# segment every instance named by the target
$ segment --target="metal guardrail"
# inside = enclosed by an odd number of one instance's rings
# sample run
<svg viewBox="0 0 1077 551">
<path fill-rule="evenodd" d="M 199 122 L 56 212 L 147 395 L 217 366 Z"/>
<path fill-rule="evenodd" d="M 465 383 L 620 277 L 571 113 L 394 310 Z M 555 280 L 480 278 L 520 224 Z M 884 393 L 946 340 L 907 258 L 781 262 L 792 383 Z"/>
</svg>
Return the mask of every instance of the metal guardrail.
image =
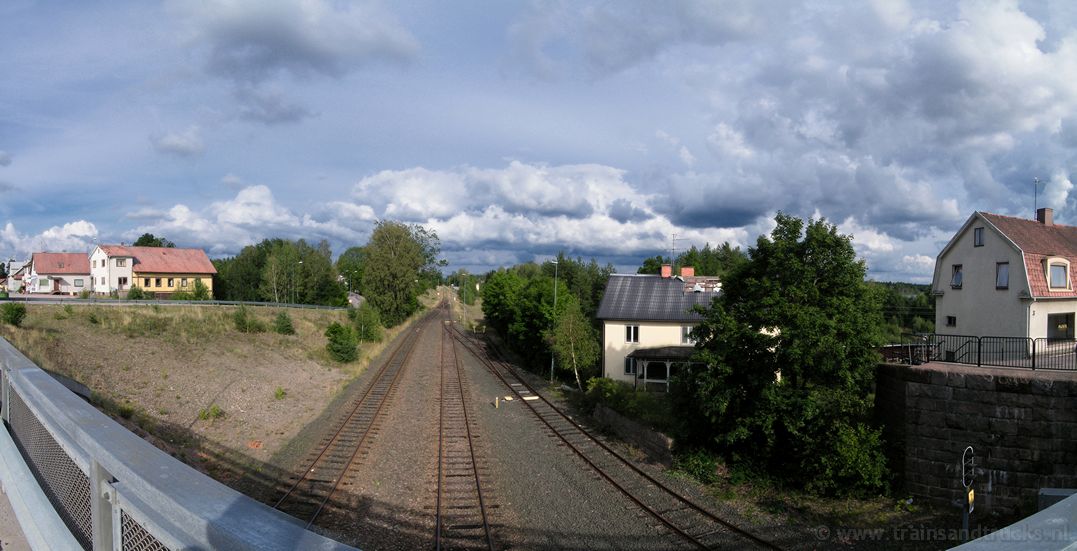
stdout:
<svg viewBox="0 0 1077 551">
<path fill-rule="evenodd" d="M 71 304 L 116 305 L 114 306 L 133 305 L 181 306 L 194 305 L 243 306 L 311 309 L 328 310 L 346 310 L 348 307 L 305 304 L 250 301 L 190 300 L 164 300 L 160 299 L 138 300 L 103 298 L 81 298 L 57 296 L 30 297 L 24 296 L 10 296 L 6 298 L 0 298 L 0 302 L 9 301 L 30 304 Z"/>
<path fill-rule="evenodd" d="M 930 334 L 903 335 L 903 343 L 884 346 L 883 353 L 887 361 L 915 364 L 937 361 L 982 366 L 1053 370 L 1077 370 L 1077 340 L 1036 338 Z"/>
<path fill-rule="evenodd" d="M 47 548 L 74 548 L 133 551 L 175 549 L 289 550 L 297 549 L 346 550 L 355 549 L 306 530 L 297 520 L 226 487 L 152 446 L 82 400 L 0 338 L 0 408 L 5 430 L 0 432 L 0 463 L 23 462 L 20 467 L 32 473 L 33 477 L 20 477 L 9 468 L 0 473 L 19 520 L 30 539 L 45 537 Z"/>
</svg>

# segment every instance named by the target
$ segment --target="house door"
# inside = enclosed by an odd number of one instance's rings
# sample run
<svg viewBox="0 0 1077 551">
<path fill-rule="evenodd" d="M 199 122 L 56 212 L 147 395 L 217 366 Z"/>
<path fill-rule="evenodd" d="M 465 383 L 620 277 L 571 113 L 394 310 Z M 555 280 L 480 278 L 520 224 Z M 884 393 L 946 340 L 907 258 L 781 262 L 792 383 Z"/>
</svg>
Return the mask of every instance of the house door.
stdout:
<svg viewBox="0 0 1077 551">
<path fill-rule="evenodd" d="M 53 280 L 53 287 L 52 291 L 55 293 L 59 293 L 61 289 L 61 281 L 57 279 L 58 280 Z"/>
<path fill-rule="evenodd" d="M 1047 319 L 1047 335 L 1048 339 L 1057 339 L 1074 340 L 1075 336 L 1074 317 L 1074 313 L 1066 313 L 1062 314 L 1048 314 Z"/>
</svg>

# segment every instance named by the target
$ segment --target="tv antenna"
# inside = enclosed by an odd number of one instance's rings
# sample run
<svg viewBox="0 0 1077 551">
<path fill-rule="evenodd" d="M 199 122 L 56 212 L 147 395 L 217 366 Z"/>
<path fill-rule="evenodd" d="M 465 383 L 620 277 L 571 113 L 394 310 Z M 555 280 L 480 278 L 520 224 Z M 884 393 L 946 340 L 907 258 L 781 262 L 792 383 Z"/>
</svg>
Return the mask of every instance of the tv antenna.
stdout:
<svg viewBox="0 0 1077 551">
<path fill-rule="evenodd" d="M 672 242 L 671 251 L 670 264 L 672 265 L 675 261 L 675 256 L 676 244 L 677 234 L 673 232 L 672 237 Z"/>
<path fill-rule="evenodd" d="M 1038 213 L 1038 189 L 1041 181 L 1038 177 L 1034 177 L 1034 214 Z"/>
</svg>

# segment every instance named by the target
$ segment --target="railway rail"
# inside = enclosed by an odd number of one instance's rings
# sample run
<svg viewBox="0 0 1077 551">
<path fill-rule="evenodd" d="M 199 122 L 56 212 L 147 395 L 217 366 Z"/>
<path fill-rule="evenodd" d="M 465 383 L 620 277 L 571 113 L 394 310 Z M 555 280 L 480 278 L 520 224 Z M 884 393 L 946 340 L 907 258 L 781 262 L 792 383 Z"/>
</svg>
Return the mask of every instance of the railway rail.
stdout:
<svg viewBox="0 0 1077 551">
<path fill-rule="evenodd" d="M 378 432 L 384 409 L 421 334 L 437 315 L 447 307 L 444 303 L 424 316 L 400 341 L 387 360 L 380 367 L 365 390 L 346 407 L 335 427 L 321 442 L 305 469 L 289 478 L 292 484 L 272 506 L 306 523 L 308 528 L 315 524 L 341 486 L 349 470 L 373 435 Z"/>
<path fill-rule="evenodd" d="M 440 383 L 440 409 L 435 530 L 434 537 L 436 550 L 477 549 L 496 550 L 487 513 L 489 507 L 488 496 L 484 494 L 480 465 L 481 459 L 477 453 L 471 415 L 469 411 L 467 383 L 456 349 L 456 341 L 447 324 L 441 334 Z"/>
<path fill-rule="evenodd" d="M 700 549 L 710 549 L 735 546 L 740 549 L 746 542 L 763 549 L 780 550 L 778 546 L 718 516 L 678 493 L 615 451 L 546 399 L 517 374 L 515 368 L 504 361 L 492 359 L 486 349 L 486 344 L 466 335 L 454 326 L 452 330 L 454 338 L 466 348 L 520 400 L 545 426 L 555 436 L 595 472 L 640 508 L 690 545 Z"/>
</svg>

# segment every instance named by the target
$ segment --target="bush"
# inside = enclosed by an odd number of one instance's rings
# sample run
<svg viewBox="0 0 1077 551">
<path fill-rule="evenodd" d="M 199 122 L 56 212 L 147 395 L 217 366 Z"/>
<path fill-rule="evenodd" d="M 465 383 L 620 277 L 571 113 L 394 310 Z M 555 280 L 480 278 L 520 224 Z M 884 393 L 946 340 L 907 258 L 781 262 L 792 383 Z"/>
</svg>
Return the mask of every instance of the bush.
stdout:
<svg viewBox="0 0 1077 551">
<path fill-rule="evenodd" d="M 276 333 L 284 335 L 290 335 L 295 334 L 294 326 L 290 316 L 286 311 L 280 311 L 275 318 L 273 328 Z"/>
<path fill-rule="evenodd" d="M 351 315 L 357 334 L 358 339 L 363 342 L 380 342 L 383 337 L 381 321 L 377 311 L 369 303 L 365 303 Z"/>
<path fill-rule="evenodd" d="M 677 455 L 674 459 L 673 468 L 684 473 L 704 484 L 712 484 L 718 482 L 719 478 L 718 471 L 718 463 L 714 456 L 702 450 L 691 450 Z"/>
<path fill-rule="evenodd" d="M 660 431 L 666 432 L 670 431 L 673 425 L 670 403 L 666 394 L 635 389 L 626 383 L 603 377 L 590 378 L 587 384 L 586 401 L 591 408 L 601 404 L 621 414 L 648 424 Z"/>
<path fill-rule="evenodd" d="M 200 420 L 208 420 L 212 421 L 225 416 L 225 412 L 216 404 L 212 404 L 209 408 L 201 409 L 198 416 Z"/>
<path fill-rule="evenodd" d="M 350 327 L 333 321 L 328 327 L 325 336 L 329 339 L 326 348 L 330 356 L 335 360 L 342 363 L 347 363 L 355 360 L 358 356 L 358 344 L 354 330 Z"/>
<path fill-rule="evenodd" d="M 129 300 L 143 300 L 147 298 L 146 294 L 141 287 L 137 286 L 132 286 L 129 290 L 126 298 Z"/>
<path fill-rule="evenodd" d="M 0 308 L 0 318 L 3 322 L 19 328 L 27 313 L 25 305 L 18 303 L 13 303 L 9 302 L 4 304 Z"/>
<path fill-rule="evenodd" d="M 91 324 L 96 325 L 100 324 L 101 320 L 100 317 L 96 311 L 92 311 L 88 313 L 88 320 Z"/>
<path fill-rule="evenodd" d="M 287 392 L 281 387 L 277 387 L 274 394 L 274 398 L 277 400 L 281 400 L 285 398 L 287 394 Z"/>
<path fill-rule="evenodd" d="M 86 299 L 90 298 L 91 294 L 91 293 L 88 289 L 84 289 L 80 291 L 79 290 L 78 297 L 81 299 Z"/>
<path fill-rule="evenodd" d="M 259 333 L 267 331 L 266 325 L 249 312 L 245 306 L 240 306 L 233 315 L 234 324 L 236 329 L 243 333 Z"/>
<path fill-rule="evenodd" d="M 181 301 L 189 301 L 194 300 L 191 292 L 181 290 L 179 291 L 173 292 L 169 298 L 170 300 Z"/>
<path fill-rule="evenodd" d="M 191 300 L 210 300 L 212 297 L 208 287 L 201 281 L 201 278 L 197 278 L 194 283 L 194 287 L 191 296 Z"/>
</svg>

